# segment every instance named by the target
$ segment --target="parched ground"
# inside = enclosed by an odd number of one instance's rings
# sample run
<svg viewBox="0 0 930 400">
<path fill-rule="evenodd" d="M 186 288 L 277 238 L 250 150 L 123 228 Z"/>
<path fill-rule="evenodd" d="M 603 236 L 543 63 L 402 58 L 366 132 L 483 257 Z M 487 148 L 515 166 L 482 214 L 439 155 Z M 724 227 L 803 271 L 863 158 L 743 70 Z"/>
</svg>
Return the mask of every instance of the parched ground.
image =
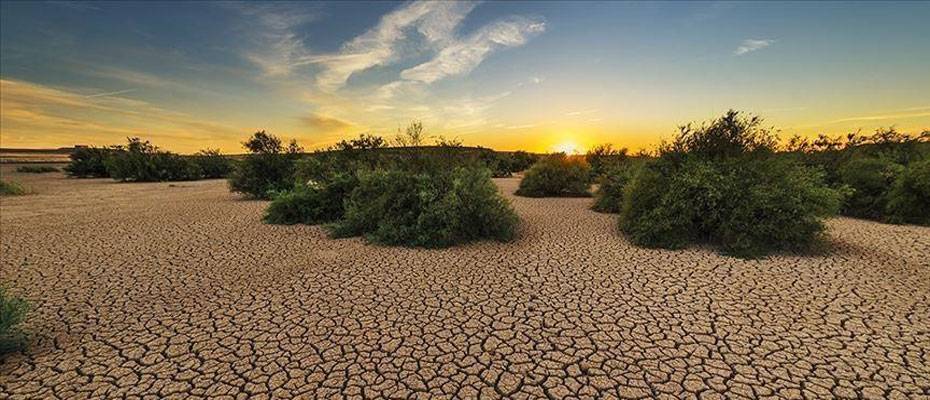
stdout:
<svg viewBox="0 0 930 400">
<path fill-rule="evenodd" d="M 783 255 L 753 262 L 727 258 L 706 249 L 671 251 L 636 248 L 617 233 L 613 216 L 588 211 L 590 199 L 532 199 L 511 197 L 518 180 L 497 180 L 523 219 L 522 237 L 514 243 L 482 243 L 446 250 L 423 250 L 372 246 L 358 239 L 330 240 L 319 227 L 263 225 L 260 221 L 265 202 L 243 201 L 228 193 L 224 181 L 119 185 L 108 180 L 67 180 L 59 174 L 35 176 L 16 174 L 4 165 L 4 177 L 27 183 L 37 194 L 0 200 L 0 279 L 36 305 L 27 326 L 35 340 L 26 354 L 14 354 L 0 361 L 0 398 L 382 398 L 878 398 L 929 398 L 930 387 L 930 229 L 845 219 L 830 221 L 834 250 L 820 256 Z"/>
</svg>

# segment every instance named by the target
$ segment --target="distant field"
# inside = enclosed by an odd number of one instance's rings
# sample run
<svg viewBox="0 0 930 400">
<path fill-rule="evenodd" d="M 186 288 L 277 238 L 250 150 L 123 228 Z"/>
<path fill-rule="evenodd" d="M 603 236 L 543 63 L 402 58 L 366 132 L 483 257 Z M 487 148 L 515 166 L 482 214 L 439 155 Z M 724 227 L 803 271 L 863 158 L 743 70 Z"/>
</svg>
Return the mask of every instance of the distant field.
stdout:
<svg viewBox="0 0 930 400">
<path fill-rule="evenodd" d="M 24 149 L 0 148 L 0 163 L 55 163 L 68 162 L 70 154 L 74 148 L 42 149 Z"/>
</svg>

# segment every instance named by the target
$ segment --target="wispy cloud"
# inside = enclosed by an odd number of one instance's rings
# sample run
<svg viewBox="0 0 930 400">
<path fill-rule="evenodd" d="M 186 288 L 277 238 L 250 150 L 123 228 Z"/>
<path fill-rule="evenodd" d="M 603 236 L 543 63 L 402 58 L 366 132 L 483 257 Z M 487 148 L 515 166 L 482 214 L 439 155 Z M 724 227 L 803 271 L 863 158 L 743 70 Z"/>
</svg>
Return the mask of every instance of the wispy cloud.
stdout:
<svg viewBox="0 0 930 400">
<path fill-rule="evenodd" d="M 122 94 L 130 93 L 136 91 L 136 89 L 132 88 L 130 89 L 121 90 L 115 91 L 105 92 L 88 95 L 85 96 L 85 98 L 90 98 L 103 97 L 114 96 Z"/>
<path fill-rule="evenodd" d="M 450 76 L 465 74 L 471 71 L 495 50 L 508 47 L 514 47 L 523 45 L 533 36 L 545 30 L 545 22 L 540 18 L 513 17 L 492 23 L 480 29 L 476 32 L 461 40 L 457 40 L 441 50 L 436 57 L 427 62 L 401 72 L 401 79 L 431 83 Z"/>
<path fill-rule="evenodd" d="M 314 114 L 312 115 L 301 118 L 301 120 L 305 125 L 313 130 L 317 133 L 344 132 L 353 126 L 353 124 L 336 118 Z"/>
<path fill-rule="evenodd" d="M 735 55 L 742 55 L 759 50 L 763 49 L 772 45 L 776 41 L 773 39 L 746 39 L 738 46 L 734 52 Z"/>
<path fill-rule="evenodd" d="M 260 32 L 251 39 L 255 42 L 244 54 L 245 58 L 259 67 L 264 75 L 271 77 L 289 75 L 294 68 L 304 64 L 311 55 L 297 31 L 300 26 L 317 19 L 319 14 L 313 9 L 305 6 L 293 7 L 288 4 L 269 3 L 220 3 L 225 6 L 236 10 L 248 18 L 250 23 L 257 25 L 261 28 L 249 32 Z"/>
</svg>

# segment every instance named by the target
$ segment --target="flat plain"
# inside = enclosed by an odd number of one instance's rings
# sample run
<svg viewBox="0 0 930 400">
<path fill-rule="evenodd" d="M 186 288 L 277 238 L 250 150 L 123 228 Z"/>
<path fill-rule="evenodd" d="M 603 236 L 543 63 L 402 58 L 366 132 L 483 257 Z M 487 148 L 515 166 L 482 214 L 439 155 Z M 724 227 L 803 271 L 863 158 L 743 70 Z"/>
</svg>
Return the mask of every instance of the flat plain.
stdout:
<svg viewBox="0 0 930 400">
<path fill-rule="evenodd" d="M 495 179 L 523 220 L 519 239 L 511 243 L 484 242 L 440 251 L 368 245 L 362 239 L 328 239 L 322 227 L 264 225 L 260 219 L 267 202 L 243 200 L 228 192 L 225 181 L 123 184 L 104 179 L 67 179 L 60 173 L 32 175 L 14 173 L 12 165 L 2 165 L 3 177 L 26 184 L 35 194 L 0 199 L 0 278 L 35 306 L 25 327 L 34 335 L 28 351 L 0 360 L 0 398 L 519 398 L 929 398 L 930 389 L 930 228 L 890 225 L 846 218 L 830 220 L 831 248 L 818 255 L 782 254 L 760 260 L 742 260 L 719 255 L 711 249 L 657 250 L 634 247 L 617 232 L 614 216 L 589 211 L 591 199 L 514 198 L 518 179 Z"/>
</svg>

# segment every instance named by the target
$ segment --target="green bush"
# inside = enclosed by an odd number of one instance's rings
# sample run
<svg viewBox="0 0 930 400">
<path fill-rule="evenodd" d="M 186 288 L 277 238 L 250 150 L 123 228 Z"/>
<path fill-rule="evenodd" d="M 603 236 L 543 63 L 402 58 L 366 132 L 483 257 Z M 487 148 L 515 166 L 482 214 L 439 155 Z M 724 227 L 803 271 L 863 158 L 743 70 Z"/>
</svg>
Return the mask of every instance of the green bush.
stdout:
<svg viewBox="0 0 930 400">
<path fill-rule="evenodd" d="M 855 158 L 842 165 L 838 172 L 840 184 L 846 185 L 853 190 L 842 210 L 842 214 L 856 217 L 880 220 L 884 217 L 889 193 L 896 179 L 904 170 L 903 166 L 885 159 L 875 158 Z"/>
<path fill-rule="evenodd" d="M 590 168 L 586 161 L 581 157 L 571 157 L 558 153 L 541 159 L 526 172 L 516 192 L 517 195 L 529 197 L 552 197 L 556 196 L 577 197 L 583 197 L 590 196 L 589 189 L 591 183 Z"/>
<path fill-rule="evenodd" d="M 346 173 L 338 173 L 325 181 L 298 183 L 293 189 L 275 194 L 265 213 L 264 222 L 272 224 L 303 224 L 314 225 L 324 223 L 334 222 L 343 217 L 344 213 L 344 199 L 358 186 L 358 181 L 354 174 Z"/>
<path fill-rule="evenodd" d="M 930 158 L 922 161 L 911 163 L 898 177 L 889 193 L 886 208 L 886 214 L 889 222 L 898 223 L 910 223 L 924 225 L 930 225 L 930 212 L 927 207 L 930 203 Z"/>
<path fill-rule="evenodd" d="M 595 201 L 591 208 L 595 211 L 605 213 L 619 213 L 623 200 L 624 189 L 628 183 L 632 180 L 638 170 L 633 164 L 627 163 L 617 165 L 599 176 L 597 181 L 598 188 L 594 195 Z"/>
<path fill-rule="evenodd" d="M 129 138 L 127 147 L 117 147 L 115 151 L 111 152 L 104 162 L 110 177 L 120 181 L 148 182 L 165 181 L 180 181 L 200 179 L 202 174 L 199 166 L 189 158 L 161 150 L 147 141 L 143 141 L 138 138 Z"/>
<path fill-rule="evenodd" d="M 231 191 L 241 193 L 253 198 L 268 199 L 275 193 L 289 190 L 295 186 L 295 162 L 300 158 L 302 150 L 294 140 L 288 146 L 284 146 L 280 138 L 260 130 L 242 145 L 250 152 L 241 162 L 237 163 L 233 171 L 229 174 L 228 181 Z"/>
<path fill-rule="evenodd" d="M 39 174 L 44 173 L 59 172 L 58 168 L 50 166 L 39 166 L 26 165 L 17 167 L 15 171 L 21 173 L 34 173 Z"/>
<path fill-rule="evenodd" d="M 380 244 L 428 247 L 445 247 L 481 239 L 510 240 L 514 237 L 518 219 L 510 204 L 500 194 L 490 178 L 490 172 L 485 168 L 462 167 L 451 170 L 439 170 L 429 173 L 397 169 L 360 172 L 358 186 L 345 201 L 345 217 L 333 225 L 330 230 L 335 237 L 345 237 L 363 235 L 369 240 Z"/>
<path fill-rule="evenodd" d="M 517 172 L 524 171 L 529 168 L 537 162 L 541 158 L 537 155 L 520 150 L 511 153 L 511 167 L 510 165 L 511 172 Z"/>
<path fill-rule="evenodd" d="M 26 343 L 27 338 L 25 334 L 18 326 L 24 321 L 30 307 L 28 303 L 22 299 L 8 294 L 5 288 L 0 285 L 0 354 L 4 354 L 21 349 Z"/>
<path fill-rule="evenodd" d="M 15 182 L 9 181 L 0 180 L 0 195 L 9 196 L 14 196 L 23 195 L 27 193 L 26 189 L 21 185 Z"/>
<path fill-rule="evenodd" d="M 593 148 L 586 153 L 585 158 L 591 168 L 592 176 L 596 178 L 600 177 L 606 173 L 618 168 L 624 164 L 627 158 L 628 150 L 627 148 L 614 149 L 611 144 L 601 144 Z"/>
<path fill-rule="evenodd" d="M 103 148 L 93 147 L 76 147 L 69 156 L 70 160 L 69 164 L 64 169 L 68 176 L 80 178 L 96 178 L 109 177 L 105 161 L 113 151 L 111 148 L 101 147 Z"/>
<path fill-rule="evenodd" d="M 207 179 L 214 179 L 225 178 L 230 173 L 232 166 L 231 160 L 222 155 L 220 151 L 216 149 L 204 149 L 195 154 L 192 159 L 194 163 L 201 172 L 201 177 Z"/>
<path fill-rule="evenodd" d="M 732 110 L 721 118 L 699 128 L 685 126 L 674 142 L 661 147 L 658 159 L 644 166 L 625 187 L 619 227 L 637 244 L 651 247 L 680 248 L 693 243 L 709 243 L 719 245 L 725 253 L 744 258 L 760 257 L 774 250 L 807 248 L 817 243 L 825 229 L 822 219 L 838 211 L 844 195 L 842 191 L 831 188 L 824 183 L 823 174 L 792 159 L 774 156 L 774 138 L 767 130 L 759 128 L 761 121 L 757 118 L 744 118 Z"/>
</svg>

